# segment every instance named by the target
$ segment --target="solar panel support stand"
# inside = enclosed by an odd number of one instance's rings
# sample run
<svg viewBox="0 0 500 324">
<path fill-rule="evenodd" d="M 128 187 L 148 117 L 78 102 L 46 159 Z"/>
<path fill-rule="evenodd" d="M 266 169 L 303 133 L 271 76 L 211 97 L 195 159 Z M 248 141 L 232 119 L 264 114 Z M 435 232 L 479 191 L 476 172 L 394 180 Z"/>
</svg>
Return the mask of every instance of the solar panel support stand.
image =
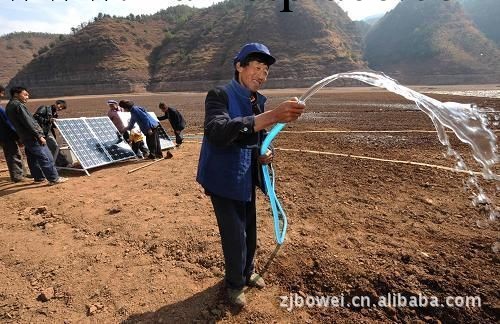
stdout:
<svg viewBox="0 0 500 324">
<path fill-rule="evenodd" d="M 90 174 L 87 169 L 81 168 L 83 169 L 78 168 L 64 167 L 56 167 L 58 171 L 59 170 L 67 170 L 74 171 L 85 172 L 87 176 L 90 176 Z"/>
</svg>

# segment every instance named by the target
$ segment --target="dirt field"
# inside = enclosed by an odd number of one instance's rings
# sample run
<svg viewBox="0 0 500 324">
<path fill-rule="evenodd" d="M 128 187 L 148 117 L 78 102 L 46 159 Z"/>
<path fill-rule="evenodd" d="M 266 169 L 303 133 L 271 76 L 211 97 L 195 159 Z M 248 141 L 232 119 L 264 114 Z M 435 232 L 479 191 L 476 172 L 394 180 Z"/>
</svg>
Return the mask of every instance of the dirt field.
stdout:
<svg viewBox="0 0 500 324">
<path fill-rule="evenodd" d="M 10 183 L 5 171 L 0 176 L 0 323 L 117 323 L 253 322 L 360 323 L 393 322 L 434 323 L 495 323 L 500 317 L 499 223 L 486 221 L 483 209 L 471 205 L 471 192 L 464 189 L 465 175 L 429 167 L 353 158 L 359 156 L 420 162 L 453 167 L 455 162 L 447 157 L 434 132 L 431 121 L 405 100 L 381 90 L 322 90 L 308 102 L 308 112 L 276 138 L 276 148 L 301 149 L 348 154 L 352 156 L 336 156 L 278 150 L 275 162 L 278 192 L 289 217 L 289 230 L 285 243 L 267 266 L 275 248 L 270 211 L 265 197 L 259 195 L 258 211 L 259 243 L 257 265 L 268 285 L 265 290 L 248 290 L 248 307 L 239 311 L 226 306 L 222 298 L 223 261 L 218 231 L 210 202 L 195 180 L 200 144 L 195 140 L 188 141 L 174 152 L 174 157 L 131 174 L 126 172 L 145 163 L 132 161 L 92 170 L 90 178 L 78 172 L 65 172 L 71 181 L 57 186 Z M 204 93 L 179 93 L 128 96 L 139 104 L 155 108 L 161 99 L 182 111 L 189 123 L 186 134 L 202 133 Z M 374 303 L 390 294 L 409 300 L 416 296 L 437 297 L 442 304 L 447 296 L 480 296 L 482 307 L 361 307 L 347 306 L 358 296 L 366 296 Z M 124 99 L 120 96 L 68 98 L 70 107 L 61 117 L 100 116 L 106 113 L 106 98 Z M 281 296 L 291 296 L 297 300 L 309 296 L 337 296 L 345 301 L 344 307 L 298 307 L 289 311 L 280 306 Z M 443 101 L 473 102 L 500 110 L 500 99 L 472 98 L 432 95 Z M 301 96 L 302 90 L 278 91 L 265 91 L 270 97 L 269 107 L 290 96 Z M 493 200 L 499 201 L 495 183 L 481 182 Z M 468 147 L 451 140 L 470 162 Z M 354 131 L 343 133 L 299 133 L 307 130 Z M 37 100 L 29 103 L 31 110 L 48 101 Z"/>
</svg>

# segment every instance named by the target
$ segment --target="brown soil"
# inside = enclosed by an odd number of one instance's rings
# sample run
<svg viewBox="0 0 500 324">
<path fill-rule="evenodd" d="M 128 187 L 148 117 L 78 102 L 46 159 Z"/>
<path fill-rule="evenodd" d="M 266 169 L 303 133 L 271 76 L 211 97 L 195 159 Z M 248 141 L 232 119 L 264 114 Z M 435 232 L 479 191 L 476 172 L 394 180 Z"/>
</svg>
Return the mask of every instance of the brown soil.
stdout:
<svg viewBox="0 0 500 324">
<path fill-rule="evenodd" d="M 404 322 L 493 323 L 500 317 L 498 222 L 487 222 L 483 209 L 472 206 L 469 191 L 464 189 L 465 175 L 427 167 L 304 153 L 277 151 L 275 162 L 278 192 L 290 220 L 286 242 L 267 266 L 276 247 L 269 208 L 265 197 L 259 194 L 258 212 L 259 242 L 256 268 L 264 274 L 268 287 L 260 291 L 250 289 L 247 295 L 249 305 L 240 312 L 225 305 L 222 290 L 223 261 L 216 221 L 209 200 L 195 180 L 200 145 L 197 140 L 188 140 L 171 158 L 130 174 L 126 172 L 145 163 L 132 161 L 92 170 L 90 178 L 78 172 L 65 172 L 71 181 L 57 186 L 9 183 L 6 171 L 0 174 L 0 320 L 7 323 L 125 323 L 239 322 L 338 322 L 343 323 Z M 308 102 L 308 114 L 288 127 L 288 131 L 317 130 L 433 130 L 430 120 L 398 97 L 381 91 L 361 91 L 323 90 Z M 455 162 L 443 156 L 444 150 L 433 133 L 282 133 L 276 141 L 276 147 L 305 149 L 429 163 L 452 167 Z M 296 308 L 290 312 L 280 307 L 280 296 L 296 293 L 300 296 L 313 295 L 343 296 L 347 300 L 354 296 L 369 296 L 372 301 L 389 293 L 405 296 L 437 296 L 443 303 L 445 296 L 481 296 L 482 307 L 336 307 Z M 186 133 L 202 133 L 204 93 L 167 94 L 168 103 L 183 111 L 189 123 Z M 101 97 L 68 98 L 70 107 L 61 117 L 97 116 L 106 114 L 105 98 Z M 500 110 L 500 100 L 434 95 L 438 99 L 480 103 Z M 165 94 L 133 96 L 137 103 L 154 108 Z M 270 106 L 289 96 L 301 95 L 301 91 L 275 91 L 271 92 Z M 493 200 L 497 200 L 494 183 L 481 182 Z M 470 160 L 467 147 L 458 144 L 458 148 Z M 33 110 L 43 101 L 29 103 Z"/>
</svg>

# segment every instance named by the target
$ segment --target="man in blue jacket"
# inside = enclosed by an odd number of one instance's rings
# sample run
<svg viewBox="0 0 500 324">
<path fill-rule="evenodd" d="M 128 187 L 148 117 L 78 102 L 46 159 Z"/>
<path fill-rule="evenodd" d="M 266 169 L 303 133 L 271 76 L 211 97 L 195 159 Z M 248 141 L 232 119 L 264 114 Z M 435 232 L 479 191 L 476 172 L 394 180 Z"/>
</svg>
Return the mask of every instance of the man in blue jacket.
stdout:
<svg viewBox="0 0 500 324">
<path fill-rule="evenodd" d="M 247 303 L 243 290 L 245 285 L 261 288 L 265 286 L 264 280 L 254 272 L 254 258 L 257 240 L 256 223 L 255 187 L 260 185 L 260 171 L 259 164 L 266 164 L 272 162 L 272 152 L 259 157 L 259 149 L 265 135 L 265 128 L 280 122 L 284 123 L 296 120 L 302 113 L 305 106 L 299 103 L 296 98 L 283 102 L 271 111 L 264 111 L 265 97 L 257 92 L 267 79 L 269 68 L 275 61 L 268 48 L 261 43 L 251 43 L 243 46 L 234 59 L 234 79 L 223 87 L 213 89 L 208 92 L 205 102 L 205 111 L 204 134 L 198 167 L 197 180 L 210 196 L 217 220 L 220 233 L 225 262 L 225 280 L 229 302 L 240 307 Z"/>
<path fill-rule="evenodd" d="M 163 155 L 161 149 L 159 134 L 159 122 L 148 113 L 145 108 L 135 105 L 134 102 L 127 100 L 121 100 L 118 105 L 123 108 L 126 112 L 130 112 L 131 118 L 127 127 L 125 127 L 124 131 L 128 131 L 132 129 L 136 123 L 137 123 L 142 133 L 146 134 L 146 142 L 150 153 L 148 158 L 152 159 L 159 158 L 163 158 Z"/>
<path fill-rule="evenodd" d="M 11 181 L 15 182 L 19 182 L 24 180 L 25 173 L 21 154 L 17 142 L 19 138 L 12 124 L 9 120 L 3 108 L 0 105 L 0 145 L 4 153 Z M 4 96 L 5 92 L 5 88 L 0 85 L 0 99 Z"/>
</svg>

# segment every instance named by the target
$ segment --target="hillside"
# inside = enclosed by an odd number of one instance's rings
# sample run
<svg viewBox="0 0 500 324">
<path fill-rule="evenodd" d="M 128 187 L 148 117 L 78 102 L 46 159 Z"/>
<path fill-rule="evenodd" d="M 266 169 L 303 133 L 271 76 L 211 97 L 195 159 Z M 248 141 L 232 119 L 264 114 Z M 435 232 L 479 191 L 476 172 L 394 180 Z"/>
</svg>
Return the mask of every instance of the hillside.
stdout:
<svg viewBox="0 0 500 324">
<path fill-rule="evenodd" d="M 28 64 L 39 51 L 43 52 L 54 46 L 56 42 L 65 37 L 64 35 L 42 33 L 22 32 L 5 35 L 0 37 L 0 56 L 2 59 L 0 71 L 0 84 L 5 86 L 11 78 L 15 76 L 18 71 L 22 69 L 24 65 Z"/>
<path fill-rule="evenodd" d="M 281 3 L 266 1 L 228 0 L 203 10 L 195 9 L 184 6 L 173 7 L 152 16 L 117 18 L 101 15 L 92 23 L 76 31 L 74 35 L 59 43 L 54 48 L 35 59 L 15 77 L 11 84 L 26 84 L 35 96 L 50 96 L 80 94 L 100 94 L 107 93 L 176 90 L 193 90 L 209 87 L 232 77 L 232 59 L 242 44 L 253 41 L 266 43 L 279 61 L 274 67 L 267 86 L 274 87 L 307 86 L 319 78 L 338 72 L 356 69 L 365 66 L 361 57 L 360 35 L 355 25 L 336 3 L 320 0 L 294 3 L 294 13 L 281 13 Z"/>
<path fill-rule="evenodd" d="M 500 17 L 500 2 L 496 0 L 461 0 L 463 4 L 466 14 L 470 16 L 474 23 L 478 28 L 483 33 L 490 39 L 494 41 L 498 45 L 500 45 L 500 29 L 498 25 L 498 17 Z"/>
<path fill-rule="evenodd" d="M 154 91 L 193 89 L 193 85 L 206 88 L 220 80 L 229 80 L 232 76 L 232 60 L 241 45 L 248 42 L 261 42 L 266 44 L 278 61 L 272 68 L 267 87 L 288 87 L 309 85 L 311 81 L 306 79 L 317 79 L 334 73 L 356 69 L 363 66 L 360 44 L 360 35 L 354 24 L 336 3 L 321 0 L 294 2 L 294 13 L 281 13 L 282 3 L 271 1 L 262 1 L 230 0 L 213 6 L 196 14 L 183 25 L 176 29 L 170 38 L 166 39 L 157 52 L 157 59 L 152 68 L 152 77 L 150 89 Z"/>
<path fill-rule="evenodd" d="M 497 82 L 500 74 L 500 52 L 497 46 L 483 35 L 466 15 L 459 2 L 448 2 L 434 0 L 423 3 L 418 1 L 405 1 L 398 4 L 396 8 L 384 16 L 374 28 L 370 31 L 365 40 L 365 58 L 373 69 L 383 71 L 405 82 L 420 83 L 442 83 Z"/>
<path fill-rule="evenodd" d="M 177 6 L 150 16 L 129 16 L 125 18 L 114 18 L 107 16 L 100 16 L 93 22 L 75 31 L 75 34 L 60 42 L 49 51 L 38 56 L 16 75 L 10 84 L 23 84 L 29 88 L 34 96 L 54 96 L 78 94 L 95 94 L 125 92 L 144 91 L 149 79 L 149 57 L 155 47 L 159 45 L 170 29 L 181 21 L 186 19 L 195 10 L 186 6 Z"/>
</svg>

